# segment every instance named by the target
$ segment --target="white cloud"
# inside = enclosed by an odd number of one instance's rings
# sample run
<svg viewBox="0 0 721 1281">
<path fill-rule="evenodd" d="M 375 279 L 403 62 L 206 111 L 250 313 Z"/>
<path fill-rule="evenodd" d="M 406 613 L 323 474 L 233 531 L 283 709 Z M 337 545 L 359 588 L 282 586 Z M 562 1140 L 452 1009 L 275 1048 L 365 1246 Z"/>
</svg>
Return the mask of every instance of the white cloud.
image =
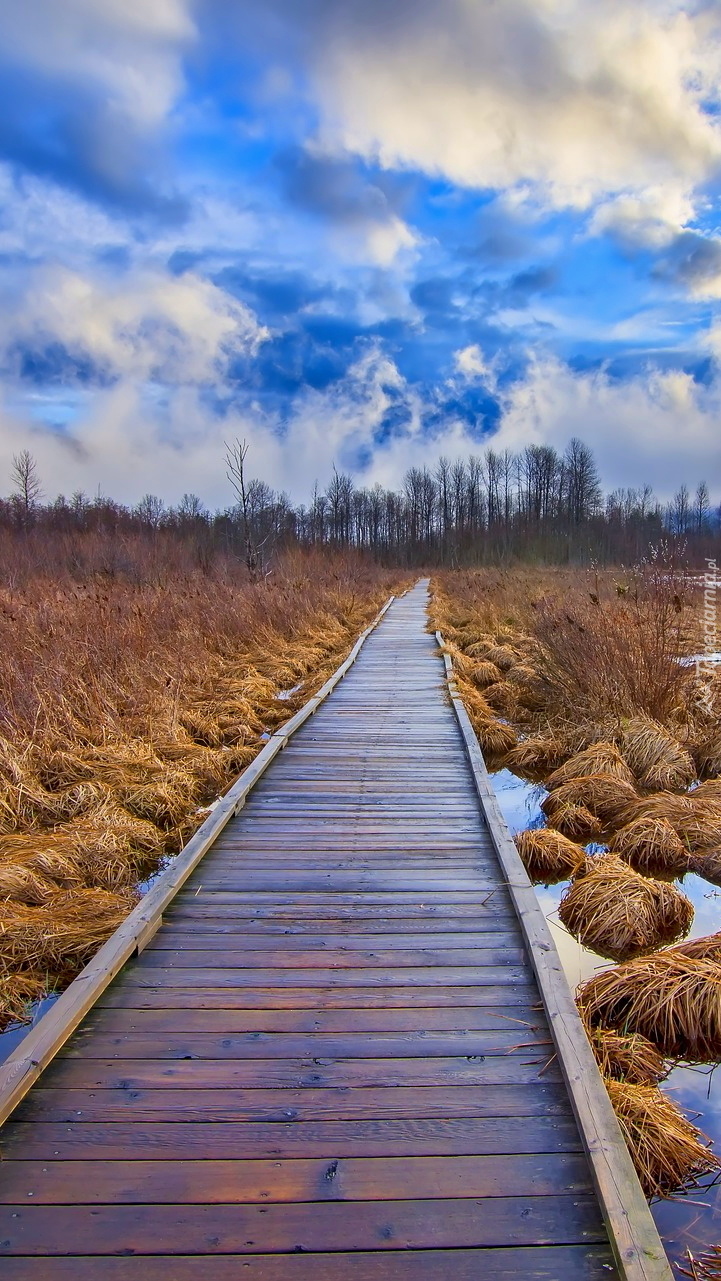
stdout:
<svg viewBox="0 0 721 1281">
<path fill-rule="evenodd" d="M 321 145 L 354 151 L 390 167 L 413 167 L 465 186 L 520 190 L 551 206 L 587 208 L 611 195 L 640 200 L 643 221 L 666 221 L 670 202 L 676 218 L 686 215 L 692 192 L 716 170 L 721 160 L 721 133 L 716 118 L 703 107 L 719 97 L 719 34 L 712 9 L 652 0 L 510 0 L 493 5 L 482 0 L 449 0 L 443 5 L 403 0 L 392 6 L 351 0 L 342 6 L 320 5 L 310 53 L 314 90 L 322 109 Z"/>
<path fill-rule="evenodd" d="M 4 57 L 17 65 L 70 84 L 79 80 L 93 85 L 109 104 L 142 128 L 153 127 L 166 117 L 182 88 L 183 80 L 180 56 L 185 45 L 196 33 L 185 0 L 61 0 L 25 0 L 0 6 L 0 45 Z"/>
<path fill-rule="evenodd" d="M 698 384 L 684 371 L 650 369 L 622 382 L 614 381 L 605 371 L 576 373 L 556 358 L 543 358 L 532 363 L 526 376 L 510 387 L 504 399 L 501 426 L 492 443 L 499 448 L 521 449 L 528 444 L 550 444 L 561 450 L 573 435 L 581 438 L 594 449 L 605 488 L 652 484 L 658 495 L 665 499 L 683 480 L 690 485 L 705 477 L 711 482 L 721 475 L 721 439 L 717 430 L 721 406 L 721 383 L 717 379 L 708 386 Z"/>
<path fill-rule="evenodd" d="M 222 377 L 224 359 L 233 352 L 254 353 L 268 334 L 249 309 L 207 280 L 189 272 L 177 278 L 161 272 L 137 272 L 120 280 L 92 277 L 59 266 L 39 268 L 31 278 L 20 301 L 0 315 L 0 342 L 8 351 L 16 344 L 41 350 L 50 343 L 60 343 L 74 355 L 87 356 L 109 376 L 144 382 L 151 379 L 166 383 L 187 384 L 209 382 Z"/>
<path fill-rule="evenodd" d="M 478 380 L 490 389 L 494 389 L 496 382 L 496 377 L 494 369 L 487 361 L 479 345 L 473 344 L 454 352 L 454 363 L 456 371 L 460 376 L 469 381 Z"/>
<path fill-rule="evenodd" d="M 424 401 L 380 347 L 367 352 L 342 381 L 323 391 L 307 390 L 295 400 L 282 421 L 254 406 L 218 417 L 204 401 L 201 388 L 188 381 L 153 399 L 138 381 L 128 377 L 74 405 L 73 421 L 64 433 L 46 428 L 27 413 L 0 403 L 0 475 L 8 475 L 12 455 L 27 446 L 36 457 L 47 493 L 98 490 L 132 505 L 148 490 L 176 503 L 185 491 L 197 492 L 210 505 L 224 506 L 232 500 L 224 475 L 223 441 L 238 436 L 250 442 L 250 471 L 291 494 L 294 501 L 308 501 L 315 481 L 325 486 L 334 461 L 340 469 L 354 471 L 359 484 L 398 487 L 408 467 L 434 466 L 441 453 L 453 459 L 481 452 L 486 444 L 500 450 L 547 443 L 560 450 L 576 435 L 593 447 L 606 489 L 650 483 L 663 500 L 680 484 L 721 476 L 721 440 L 717 432 L 721 406 L 721 381 L 700 387 L 685 372 L 649 370 L 620 385 L 603 372 L 577 373 L 560 361 L 544 357 L 531 363 L 526 374 L 504 392 L 500 428 L 482 442 L 472 436 L 467 423 L 448 415 L 432 435 L 423 427 Z M 402 405 L 407 420 L 402 430 L 388 434 L 381 431 L 389 409 Z"/>
</svg>

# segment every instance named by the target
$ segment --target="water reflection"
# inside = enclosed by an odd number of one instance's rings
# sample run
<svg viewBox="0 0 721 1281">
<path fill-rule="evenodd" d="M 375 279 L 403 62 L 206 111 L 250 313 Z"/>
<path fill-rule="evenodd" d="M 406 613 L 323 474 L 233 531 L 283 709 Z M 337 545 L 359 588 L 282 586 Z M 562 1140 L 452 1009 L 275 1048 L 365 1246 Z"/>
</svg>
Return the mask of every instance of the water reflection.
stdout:
<svg viewBox="0 0 721 1281">
<path fill-rule="evenodd" d="M 654 1203 L 652 1207 L 654 1217 L 677 1276 L 681 1276 L 678 1265 L 686 1261 L 688 1248 L 697 1256 L 704 1248 L 721 1243 L 721 1184 L 707 1179 L 699 1188 L 676 1198 Z M 721 1067 L 703 1066 L 698 1068 L 678 1067 L 671 1072 L 663 1087 L 714 1143 L 714 1149 L 721 1154 Z M 598 971 L 609 967 L 609 962 L 580 946 L 557 918 L 557 907 L 566 887 L 565 883 L 548 887 L 536 887 L 537 896 L 550 927 L 568 980 L 572 988 Z M 502 811 L 512 833 L 530 827 L 541 826 L 545 820 L 540 807 L 546 791 L 504 770 L 493 775 L 492 780 Z M 721 929 L 721 892 L 698 876 L 688 875 L 679 885 L 694 904 L 695 918 L 689 937 L 699 937 Z"/>
</svg>

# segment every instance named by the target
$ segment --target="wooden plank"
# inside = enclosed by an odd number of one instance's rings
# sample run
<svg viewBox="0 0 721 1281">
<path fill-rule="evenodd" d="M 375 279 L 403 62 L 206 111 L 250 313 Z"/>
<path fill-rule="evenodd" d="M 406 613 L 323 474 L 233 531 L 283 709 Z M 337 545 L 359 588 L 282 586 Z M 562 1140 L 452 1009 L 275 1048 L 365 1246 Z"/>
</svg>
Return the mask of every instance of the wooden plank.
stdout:
<svg viewBox="0 0 721 1281">
<path fill-rule="evenodd" d="M 200 1031 L 179 1032 L 175 1025 L 169 1033 L 151 1023 L 144 1031 L 133 1026 L 126 1014 L 121 1030 L 109 1033 L 98 1030 L 97 1021 L 80 1031 L 62 1052 L 57 1061 L 78 1058 L 98 1060 L 165 1059 L 221 1060 L 228 1059 L 266 1060 L 309 1059 L 449 1058 L 476 1056 L 506 1056 L 517 1050 L 528 1058 L 527 1050 L 553 1044 L 545 1027 L 520 1028 L 511 1024 L 485 1031 L 464 1031 L 346 1032 L 342 1034 L 249 1032 L 211 1034 Z M 174 1011 L 173 1024 L 178 1025 L 178 1016 Z"/>
<path fill-rule="evenodd" d="M 602 1246 L 514 1246 L 510 1249 L 431 1249 L 381 1255 L 376 1251 L 320 1255 L 298 1251 L 285 1255 L 214 1254 L 212 1264 L 213 1281 L 237 1281 L 239 1274 L 254 1281 L 337 1281 L 339 1276 L 351 1281 L 449 1281 L 479 1281 L 479 1277 L 500 1281 L 578 1281 L 608 1281 L 612 1267 L 610 1251 Z M 207 1281 L 208 1262 L 199 1256 L 145 1256 L 103 1259 L 102 1281 Z M 97 1261 L 77 1255 L 52 1260 L 7 1257 L 3 1264 L 3 1281 L 84 1281 L 98 1281 Z"/>
<path fill-rule="evenodd" d="M 491 785 L 478 741 L 456 688 L 448 654 L 443 655 L 453 704 L 463 736 L 479 798 L 525 937 L 569 1094 L 589 1159 L 600 1204 L 619 1271 L 627 1281 L 672 1281 L 671 1269 L 585 1033 L 543 912 L 512 840 Z M 438 643 L 443 644 L 442 635 L 437 634 Z"/>
<path fill-rule="evenodd" d="M 526 985 L 496 985 L 469 987 L 370 987 L 360 988 L 331 986 L 298 988 L 141 986 L 124 984 L 103 993 L 96 1003 L 100 1008 L 163 1009 L 186 1009 L 267 1010 L 282 1009 L 319 1011 L 337 1009 L 389 1009 L 395 1007 L 407 1007 L 411 999 L 414 1007 L 499 1006 L 503 1011 L 514 1007 L 533 1008 L 537 995 L 537 987 Z"/>
<path fill-rule="evenodd" d="M 510 985 L 533 991 L 535 985 L 525 966 L 494 966 L 483 968 L 473 966 L 414 966 L 358 970 L 315 967 L 287 969 L 283 968 L 262 968 L 232 969 L 219 966 L 162 968 L 142 965 L 142 958 L 125 977 L 126 987 L 225 987 L 240 988 L 244 986 L 281 988 L 344 987 L 435 987 L 437 983 L 447 987 L 476 987 Z"/>
<path fill-rule="evenodd" d="M 425 1155 L 455 1155 L 524 1154 L 583 1150 L 575 1121 L 569 1117 L 544 1115 L 532 1117 L 356 1120 L 324 1120 L 257 1123 L 246 1121 L 218 1124 L 197 1121 L 191 1125 L 180 1122 L 88 1122 L 60 1123 L 11 1121 L 2 1132 L 2 1161 L 49 1160 L 135 1160 L 139 1153 L 152 1160 L 228 1159 L 233 1160 L 314 1156 L 327 1159 L 353 1156 L 374 1157 Z"/>
<path fill-rule="evenodd" d="M 188 879 L 224 827 L 242 807 L 249 792 L 292 735 L 314 712 L 350 668 L 367 637 L 378 624 L 392 603 L 392 596 L 368 628 L 362 633 L 348 657 L 316 695 L 271 738 L 164 873 L 160 875 L 152 888 L 85 968 L 0 1067 L 0 1125 L 4 1121 L 92 1006 L 97 997 L 110 983 L 162 916 L 165 909 Z"/>
<path fill-rule="evenodd" d="M 438 1037 L 470 1038 L 475 1045 L 478 1033 L 506 1033 L 517 1042 L 549 1037 L 545 1017 L 540 1010 L 515 1006 L 510 1014 L 499 1007 L 454 1005 L 449 1007 L 377 1008 L 289 1009 L 285 1008 L 247 1009 L 142 1009 L 102 1007 L 96 1005 L 76 1034 L 79 1044 L 92 1034 L 117 1035 L 151 1032 L 158 1036 L 168 1033 L 180 1037 L 190 1034 L 223 1036 L 240 1034 L 246 1036 L 249 1044 L 261 1047 L 268 1036 L 313 1035 L 312 1046 L 317 1038 L 332 1035 L 334 1044 L 351 1046 L 354 1041 L 368 1038 L 379 1047 L 402 1036 L 404 1044 L 430 1041 L 432 1047 Z"/>
<path fill-rule="evenodd" d="M 234 1161 L 212 1160 L 184 1160 L 76 1161 L 67 1168 L 63 1162 L 4 1161 L 0 1167 L 0 1205 L 27 1205 L 30 1197 L 34 1205 L 207 1204 L 243 1203 L 252 1204 L 343 1201 L 352 1202 L 418 1199 L 501 1197 L 513 1186 L 515 1196 L 551 1196 L 561 1188 L 567 1193 L 591 1193 L 591 1181 L 586 1157 L 576 1153 L 513 1155 L 433 1157 L 321 1158 Z"/>
<path fill-rule="evenodd" d="M 560 1072 L 547 1047 L 536 1046 L 512 1056 L 497 1055 L 460 1057 L 355 1058 L 305 1058 L 278 1059 L 188 1059 L 136 1057 L 107 1060 L 84 1056 L 57 1058 L 45 1079 L 46 1088 L 76 1090 L 97 1089 L 230 1090 L 371 1088 L 380 1087 L 391 1089 L 406 1087 L 520 1085 L 561 1081 Z"/>
<path fill-rule="evenodd" d="M 221 944 L 214 949 L 175 948 L 170 945 L 162 949 L 157 948 L 143 957 L 143 972 L 156 968 L 193 968 L 198 970 L 219 965 L 224 969 L 290 968 L 297 969 L 324 967 L 366 969 L 429 966 L 470 966 L 482 969 L 511 966 L 518 972 L 520 967 L 524 969 L 525 951 L 520 947 L 445 949 L 430 947 L 419 949 L 386 948 L 346 950 L 342 948 L 320 947 L 313 949 L 276 950 L 234 949 Z"/>
<path fill-rule="evenodd" d="M 580 1195 L 403 1201 L 247 1206 L 238 1204 L 185 1206 L 170 1205 L 46 1206 L 0 1207 L 0 1255 L 42 1255 L 75 1251 L 78 1245 L 100 1257 L 130 1251 L 147 1254 L 253 1252 L 260 1237 L 265 1254 L 307 1251 L 385 1250 L 538 1244 L 604 1242 L 605 1232 L 594 1199 Z"/>
<path fill-rule="evenodd" d="M 316 948 L 322 952 L 342 949 L 351 952 L 380 949 L 396 953 L 411 950 L 440 949 L 444 951 L 474 949 L 498 951 L 501 956 L 521 951 L 525 957 L 520 929 L 495 932 L 439 932 L 434 934 L 362 933 L 323 933 L 323 937 L 314 940 Z M 228 949 L 227 955 L 236 950 L 265 951 L 272 948 L 275 955 L 286 951 L 298 954 L 305 952 L 313 940 L 297 930 L 287 932 L 279 925 L 262 933 L 248 934 L 240 924 L 233 932 L 226 930 L 220 939 L 214 927 L 200 928 L 189 935 L 187 926 L 177 928 L 165 923 L 161 936 L 152 940 L 146 949 L 148 953 L 162 952 Z"/>
<path fill-rule="evenodd" d="M 40 1084 L 20 1103 L 18 1119 L 75 1123 L 81 1118 L 95 1122 L 126 1121 L 212 1121 L 223 1125 L 226 1121 L 351 1120 L 402 1118 L 569 1115 L 570 1108 L 565 1088 L 557 1083 L 535 1083 L 532 1091 L 523 1085 L 490 1085 L 481 1089 L 459 1086 L 324 1088 L 231 1090 L 174 1089 L 52 1089 Z"/>
</svg>

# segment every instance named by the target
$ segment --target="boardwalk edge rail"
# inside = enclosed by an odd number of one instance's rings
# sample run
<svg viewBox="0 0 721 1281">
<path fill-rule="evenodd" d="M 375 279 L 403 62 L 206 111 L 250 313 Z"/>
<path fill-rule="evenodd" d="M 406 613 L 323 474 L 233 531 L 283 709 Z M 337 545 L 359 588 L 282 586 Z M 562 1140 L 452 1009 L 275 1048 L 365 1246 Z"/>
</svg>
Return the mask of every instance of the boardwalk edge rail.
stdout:
<svg viewBox="0 0 721 1281">
<path fill-rule="evenodd" d="M 163 912 L 232 818 L 240 812 L 250 791 L 291 737 L 319 707 L 351 668 L 367 638 L 382 620 L 396 597 L 392 595 L 370 624 L 358 638 L 348 656 L 325 683 L 294 716 L 273 733 L 254 761 L 245 769 L 165 872 L 161 873 L 151 889 L 62 994 L 54 1005 L 25 1036 L 17 1048 L 0 1067 L 0 1126 L 6 1120 L 129 958 L 143 950 L 161 925 Z"/>
<path fill-rule="evenodd" d="M 598 1199 L 620 1276 L 626 1281 L 673 1281 L 673 1273 L 582 1024 L 549 927 L 505 821 L 489 777 L 479 742 L 457 689 L 452 663 L 440 630 L 435 637 L 442 650 L 450 696 L 461 729 L 478 797 L 528 948 L 559 1061 L 591 1168 Z"/>
</svg>

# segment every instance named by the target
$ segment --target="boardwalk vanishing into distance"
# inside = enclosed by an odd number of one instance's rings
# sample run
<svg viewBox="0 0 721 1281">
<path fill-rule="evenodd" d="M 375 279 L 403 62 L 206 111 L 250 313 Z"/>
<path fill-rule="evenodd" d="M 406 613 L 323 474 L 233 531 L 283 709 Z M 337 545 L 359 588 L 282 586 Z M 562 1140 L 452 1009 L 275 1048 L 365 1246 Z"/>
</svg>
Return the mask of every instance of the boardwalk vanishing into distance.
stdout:
<svg viewBox="0 0 721 1281">
<path fill-rule="evenodd" d="M 587 1281 L 612 1277 L 666 1281 L 671 1276 L 533 894 L 498 812 L 466 714 L 450 696 L 443 656 L 426 623 L 427 585 L 422 583 L 392 604 L 342 680 L 277 755 L 158 918 L 144 917 L 141 954 L 115 964 L 99 990 L 79 979 L 57 1004 L 55 1022 L 30 1033 L 0 1088 L 13 1111 L 0 1134 L 0 1275 L 7 1281 L 196 1281 L 481 1281 L 485 1278 Z M 77 1011 L 63 1032 L 64 1009 Z"/>
</svg>

